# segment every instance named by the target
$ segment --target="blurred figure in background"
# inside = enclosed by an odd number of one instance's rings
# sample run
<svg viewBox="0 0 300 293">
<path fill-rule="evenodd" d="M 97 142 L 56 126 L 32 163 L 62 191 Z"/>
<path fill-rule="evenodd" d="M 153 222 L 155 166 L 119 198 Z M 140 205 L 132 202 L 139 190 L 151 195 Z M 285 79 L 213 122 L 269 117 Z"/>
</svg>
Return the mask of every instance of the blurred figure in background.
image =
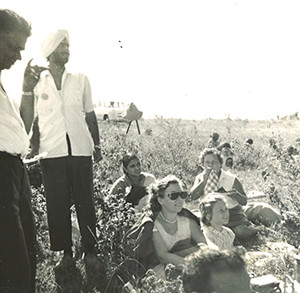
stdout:
<svg viewBox="0 0 300 293">
<path fill-rule="evenodd" d="M 210 148 L 214 148 L 218 146 L 219 144 L 218 138 L 219 140 L 219 134 L 215 132 L 211 134 L 210 137 L 211 137 L 209 141 L 208 142 L 208 146 L 206 147 Z"/>
<path fill-rule="evenodd" d="M 233 158 L 234 154 L 230 143 L 228 142 L 224 142 L 220 144 L 219 144 L 217 148 L 221 155 L 222 161 L 223 159 L 222 168 L 223 170 L 227 171 L 231 169 L 232 169 L 234 162 Z"/>
</svg>

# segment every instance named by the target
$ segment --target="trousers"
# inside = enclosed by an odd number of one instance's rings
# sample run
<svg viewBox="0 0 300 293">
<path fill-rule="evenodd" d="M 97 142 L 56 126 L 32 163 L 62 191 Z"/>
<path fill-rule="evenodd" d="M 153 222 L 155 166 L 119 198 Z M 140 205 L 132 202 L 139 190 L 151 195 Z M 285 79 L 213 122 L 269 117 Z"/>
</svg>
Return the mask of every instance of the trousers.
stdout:
<svg viewBox="0 0 300 293">
<path fill-rule="evenodd" d="M 44 159 L 40 161 L 43 181 L 45 190 L 50 241 L 50 247 L 52 251 L 69 250 L 72 246 L 72 234 L 71 213 L 70 206 L 74 200 L 80 231 L 82 244 L 85 252 L 94 252 L 96 241 L 96 223 L 95 208 L 93 196 L 93 176 L 92 161 L 91 157 L 77 156 L 68 155 L 64 157 Z"/>
<path fill-rule="evenodd" d="M 0 292 L 21 293 L 35 292 L 36 258 L 36 236 L 35 223 L 31 205 L 31 199 L 32 195 L 27 172 L 20 158 L 4 152 L 0 152 Z"/>
</svg>

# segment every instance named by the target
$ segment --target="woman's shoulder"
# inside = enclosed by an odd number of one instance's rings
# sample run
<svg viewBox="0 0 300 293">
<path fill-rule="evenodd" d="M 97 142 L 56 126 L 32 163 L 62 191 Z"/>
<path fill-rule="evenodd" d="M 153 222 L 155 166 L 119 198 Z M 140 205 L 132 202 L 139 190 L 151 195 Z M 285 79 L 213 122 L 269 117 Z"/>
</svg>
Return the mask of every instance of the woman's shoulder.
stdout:
<svg viewBox="0 0 300 293">
<path fill-rule="evenodd" d="M 231 235 L 235 235 L 231 228 L 225 226 L 221 227 L 223 228 L 223 231 L 224 229 L 227 233 Z"/>
<path fill-rule="evenodd" d="M 189 210 L 185 208 L 184 208 L 177 214 L 180 216 L 185 217 L 191 220 L 194 220 L 199 226 L 200 224 L 200 220 L 194 213 Z"/>
<path fill-rule="evenodd" d="M 110 190 L 110 194 L 113 194 L 119 192 L 118 188 L 119 189 L 120 189 L 124 192 L 123 188 L 124 190 L 127 186 L 131 186 L 130 185 L 126 180 L 126 179 L 125 175 L 123 175 L 117 179 L 113 184 Z"/>
<path fill-rule="evenodd" d="M 156 179 L 154 175 L 150 173 L 146 172 L 141 172 L 141 173 L 144 177 L 144 186 L 146 187 L 152 183 L 155 182 Z"/>
<path fill-rule="evenodd" d="M 181 216 L 178 215 L 178 222 L 179 224 L 184 226 L 187 225 L 188 225 L 189 228 L 190 224 L 193 220 L 193 219 L 189 217 Z"/>
<path fill-rule="evenodd" d="M 150 178 L 155 180 L 156 179 L 154 175 L 150 173 L 146 172 L 141 172 L 142 175 L 146 178 Z"/>
</svg>

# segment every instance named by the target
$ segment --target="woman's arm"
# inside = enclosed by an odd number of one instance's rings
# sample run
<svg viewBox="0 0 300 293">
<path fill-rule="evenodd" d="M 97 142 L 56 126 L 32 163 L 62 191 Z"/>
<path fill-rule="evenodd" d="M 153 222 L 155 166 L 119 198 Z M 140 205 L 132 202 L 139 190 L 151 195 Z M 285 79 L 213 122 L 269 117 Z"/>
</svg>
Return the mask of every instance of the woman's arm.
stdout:
<svg viewBox="0 0 300 293">
<path fill-rule="evenodd" d="M 124 193 L 123 194 L 125 197 L 125 190 L 127 186 L 126 182 L 125 181 L 124 176 L 121 177 L 114 182 L 110 190 L 109 195 Z"/>
<path fill-rule="evenodd" d="M 185 263 L 184 258 L 173 253 L 169 253 L 169 252 L 159 232 L 154 230 L 153 234 L 152 239 L 155 251 L 157 256 L 159 260 L 162 264 L 172 264 L 181 269 L 182 267 Z"/>
<path fill-rule="evenodd" d="M 194 201 L 195 200 L 204 195 L 204 189 L 206 185 L 208 177 L 210 173 L 211 169 L 206 169 L 196 177 L 194 184 L 190 190 L 191 197 Z"/>
<path fill-rule="evenodd" d="M 190 220 L 190 226 L 191 236 L 194 241 L 198 244 L 201 243 L 205 244 L 207 243 L 205 238 L 201 230 L 199 225 L 197 224 L 195 220 L 191 219 Z"/>
</svg>

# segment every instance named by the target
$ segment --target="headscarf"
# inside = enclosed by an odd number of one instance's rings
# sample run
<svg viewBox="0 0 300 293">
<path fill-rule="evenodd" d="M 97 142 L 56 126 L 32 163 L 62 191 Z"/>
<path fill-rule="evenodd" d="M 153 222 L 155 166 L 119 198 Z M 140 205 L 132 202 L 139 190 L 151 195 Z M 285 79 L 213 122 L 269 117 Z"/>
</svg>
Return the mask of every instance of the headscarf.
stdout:
<svg viewBox="0 0 300 293">
<path fill-rule="evenodd" d="M 70 41 L 69 36 L 69 34 L 67 30 L 60 29 L 56 31 L 49 34 L 45 40 L 43 42 L 41 46 L 41 50 L 42 54 L 45 58 L 49 57 L 55 50 L 64 39 L 67 38 L 68 42 Z"/>
</svg>

